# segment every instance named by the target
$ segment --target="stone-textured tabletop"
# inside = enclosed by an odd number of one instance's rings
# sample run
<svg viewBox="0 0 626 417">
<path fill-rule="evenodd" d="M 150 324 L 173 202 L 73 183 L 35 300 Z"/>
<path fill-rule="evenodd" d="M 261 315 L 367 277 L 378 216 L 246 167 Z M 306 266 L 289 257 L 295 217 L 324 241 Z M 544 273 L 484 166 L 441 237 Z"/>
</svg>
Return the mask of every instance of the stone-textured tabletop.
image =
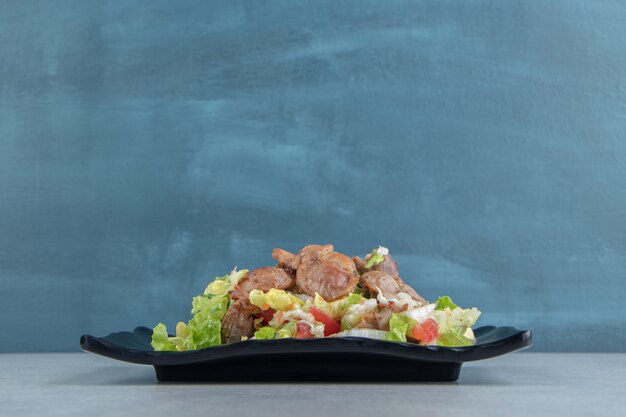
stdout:
<svg viewBox="0 0 626 417">
<path fill-rule="evenodd" d="M 626 409 L 626 354 L 519 353 L 484 361 L 464 364 L 459 381 L 452 383 L 344 384 L 325 383 L 183 384 L 157 383 L 152 367 L 128 364 L 85 353 L 52 353 L 48 354 L 0 354 L 0 416 L 114 416 L 127 415 L 152 417 L 233 416 L 365 416 L 439 416 L 456 417 L 485 416 L 552 416 L 623 416 Z"/>
</svg>

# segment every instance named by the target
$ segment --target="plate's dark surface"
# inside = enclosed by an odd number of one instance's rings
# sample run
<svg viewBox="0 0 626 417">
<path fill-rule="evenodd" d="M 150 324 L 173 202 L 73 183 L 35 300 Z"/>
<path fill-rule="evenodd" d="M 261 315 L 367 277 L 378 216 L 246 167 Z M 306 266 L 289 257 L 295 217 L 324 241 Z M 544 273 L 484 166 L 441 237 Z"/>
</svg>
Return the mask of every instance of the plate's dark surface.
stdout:
<svg viewBox="0 0 626 417">
<path fill-rule="evenodd" d="M 134 331 L 113 333 L 105 337 L 81 336 L 80 343 L 83 350 L 127 362 L 154 365 L 159 381 L 372 381 L 453 381 L 457 379 L 463 362 L 487 359 L 526 348 L 532 345 L 531 331 L 508 327 L 486 326 L 475 329 L 477 344 L 467 347 L 451 348 L 400 343 L 353 337 L 344 338 L 295 339 L 248 341 L 214 347 L 202 350 L 185 352 L 154 352 L 150 345 L 152 330 L 145 327 L 138 327 Z"/>
</svg>

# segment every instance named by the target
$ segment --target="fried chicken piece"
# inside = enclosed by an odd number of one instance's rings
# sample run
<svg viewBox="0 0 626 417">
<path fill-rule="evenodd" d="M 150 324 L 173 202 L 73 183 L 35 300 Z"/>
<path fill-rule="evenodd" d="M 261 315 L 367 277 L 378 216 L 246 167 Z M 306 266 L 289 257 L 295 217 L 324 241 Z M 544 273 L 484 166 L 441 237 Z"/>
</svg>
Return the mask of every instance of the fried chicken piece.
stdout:
<svg viewBox="0 0 626 417">
<path fill-rule="evenodd" d="M 390 274 L 386 272 L 370 270 L 372 271 L 365 272 L 359 279 L 359 283 L 362 288 L 373 294 L 378 294 L 378 288 L 385 298 L 394 298 L 397 293 L 401 292 L 405 292 L 412 298 L 422 304 L 426 304 L 428 302 L 422 297 L 411 287 L 405 283 L 399 276 Z"/>
<path fill-rule="evenodd" d="M 376 265 L 368 269 L 364 267 L 372 256 L 371 252 L 363 260 L 358 256 L 352 257 L 355 264 L 359 273 L 362 274 L 368 271 L 382 271 L 398 277 L 398 268 L 397 263 L 390 254 L 385 255 L 383 261 Z"/>
<path fill-rule="evenodd" d="M 249 293 L 254 289 L 260 290 L 266 292 L 273 288 L 286 290 L 292 288 L 295 284 L 295 277 L 286 272 L 284 269 L 275 267 L 262 267 L 250 271 L 244 278 L 240 280 L 235 289 L 231 294 L 231 298 L 236 299 L 247 298 Z"/>
<path fill-rule="evenodd" d="M 394 276 L 399 276 L 398 271 L 398 265 L 397 263 L 390 254 L 384 255 L 384 260 L 380 263 L 374 266 L 372 270 L 382 271 L 390 274 Z"/>
<path fill-rule="evenodd" d="M 299 268 L 301 258 L 298 254 L 294 254 L 279 248 L 274 248 L 272 252 L 272 257 L 278 262 L 277 266 L 283 268 L 293 271 L 295 271 Z"/>
<path fill-rule="evenodd" d="M 262 267 L 251 271 L 239 281 L 234 290 L 230 293 L 230 297 L 235 301 L 228 310 L 222 322 L 222 335 L 224 343 L 231 343 L 240 341 L 242 336 L 251 337 L 254 332 L 254 319 L 253 314 L 258 312 L 259 308 L 249 303 L 249 294 L 252 290 L 257 289 L 266 292 L 273 288 L 282 289 L 291 289 L 295 284 L 295 277 L 287 273 L 284 269 L 273 267 Z"/>
<path fill-rule="evenodd" d="M 359 282 L 360 286 L 367 291 L 373 294 L 379 294 L 379 288 L 383 296 L 388 297 L 394 297 L 397 293 L 401 292 L 401 288 L 397 280 L 391 275 L 385 272 L 379 271 L 367 271 L 360 277 Z"/>
<path fill-rule="evenodd" d="M 254 306 L 246 299 L 239 299 L 231 305 L 222 321 L 222 339 L 223 343 L 232 343 L 241 341 L 243 336 L 250 337 L 254 334 L 254 319 L 253 314 L 258 311 L 258 307 Z"/>
<path fill-rule="evenodd" d="M 352 259 L 355 264 L 356 267 L 359 275 L 360 275 L 367 271 L 366 270 L 365 266 L 367 262 L 358 256 L 354 256 Z"/>
<path fill-rule="evenodd" d="M 399 292 L 407 293 L 411 298 L 423 304 L 428 302 L 412 288 L 401 279 L 398 273 L 398 267 L 397 263 L 389 253 L 385 254 L 383 261 L 375 265 L 370 268 L 366 268 L 367 261 L 373 256 L 370 252 L 363 260 L 356 255 L 353 259 L 361 276 L 359 282 L 361 287 L 374 294 L 378 293 L 376 287 L 380 288 L 384 297 L 393 297 Z"/>
<path fill-rule="evenodd" d="M 301 249 L 297 255 L 278 248 L 273 250 L 272 255 L 278 262 L 279 267 L 286 268 L 296 272 L 296 285 L 300 291 L 310 296 L 315 296 L 316 292 L 327 301 L 333 301 L 347 295 L 354 290 L 358 281 L 358 275 L 354 261 L 345 255 L 334 251 L 333 245 L 307 245 Z"/>
</svg>

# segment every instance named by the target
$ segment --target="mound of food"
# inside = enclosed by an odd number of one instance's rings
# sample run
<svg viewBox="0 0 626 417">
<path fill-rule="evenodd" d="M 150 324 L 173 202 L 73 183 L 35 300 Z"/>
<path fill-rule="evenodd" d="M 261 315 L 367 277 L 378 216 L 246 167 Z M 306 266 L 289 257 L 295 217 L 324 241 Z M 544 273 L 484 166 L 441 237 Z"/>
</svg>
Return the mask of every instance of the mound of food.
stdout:
<svg viewBox="0 0 626 417">
<path fill-rule="evenodd" d="M 153 329 L 152 346 L 157 351 L 186 351 L 254 339 L 345 337 L 362 337 L 426 345 L 455 346 L 468 346 L 475 342 L 472 328 L 481 313 L 476 308 L 466 309 L 456 306 L 447 295 L 431 304 L 400 278 L 397 264 L 385 247 L 374 248 L 365 258 L 347 256 L 334 250 L 333 245 L 307 245 L 296 254 L 277 248 L 271 253 L 278 265 L 258 268 L 251 271 L 234 269 L 230 274 L 217 278 L 209 284 L 203 294 L 193 298 L 190 322 L 176 324 L 176 336 L 169 336 L 165 325 L 160 323 Z"/>
</svg>

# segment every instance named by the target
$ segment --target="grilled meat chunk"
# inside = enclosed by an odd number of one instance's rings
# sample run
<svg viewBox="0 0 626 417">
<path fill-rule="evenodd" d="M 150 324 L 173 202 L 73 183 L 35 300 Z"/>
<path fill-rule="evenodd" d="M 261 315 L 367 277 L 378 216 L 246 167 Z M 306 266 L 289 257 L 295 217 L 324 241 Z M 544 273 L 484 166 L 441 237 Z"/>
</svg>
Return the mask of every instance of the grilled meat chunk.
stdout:
<svg viewBox="0 0 626 417">
<path fill-rule="evenodd" d="M 254 289 L 260 290 L 266 292 L 273 288 L 286 290 L 292 288 L 295 284 L 295 277 L 286 272 L 284 269 L 275 267 L 261 267 L 251 271 L 241 280 L 240 280 L 235 289 L 231 294 L 231 298 L 236 299 L 247 298 L 249 293 Z"/>
<path fill-rule="evenodd" d="M 397 293 L 401 292 L 405 292 L 412 298 L 422 304 L 427 303 L 425 299 L 418 294 L 415 290 L 404 282 L 399 276 L 390 274 L 386 272 L 373 270 L 366 272 L 360 276 L 359 281 L 362 288 L 373 294 L 378 294 L 378 288 L 385 298 L 394 298 Z"/>
<path fill-rule="evenodd" d="M 278 262 L 278 266 L 296 271 L 296 285 L 299 290 L 307 295 L 314 296 L 317 291 L 326 301 L 332 301 L 347 295 L 354 290 L 358 281 L 358 275 L 354 261 L 345 255 L 334 251 L 333 245 L 307 245 L 297 254 L 293 254 L 281 249 L 274 249 L 272 255 Z"/>
<path fill-rule="evenodd" d="M 398 277 L 398 268 L 397 263 L 390 254 L 385 255 L 384 260 L 378 264 L 371 267 L 372 268 L 366 269 L 365 267 L 371 256 L 373 255 L 369 254 L 363 259 L 357 256 L 353 257 L 355 264 L 359 273 L 362 274 L 368 271 L 382 271 Z"/>
<path fill-rule="evenodd" d="M 274 248 L 272 252 L 272 257 L 278 262 L 277 267 L 284 268 L 292 271 L 296 271 L 299 267 L 301 258 L 300 258 L 299 254 L 294 254 L 279 248 Z"/>
<path fill-rule="evenodd" d="M 223 343 L 232 343 L 241 341 L 243 336 L 250 337 L 254 334 L 254 319 L 253 314 L 258 311 L 258 308 L 250 303 L 247 299 L 239 299 L 231 305 L 222 321 L 222 339 Z"/>
</svg>

